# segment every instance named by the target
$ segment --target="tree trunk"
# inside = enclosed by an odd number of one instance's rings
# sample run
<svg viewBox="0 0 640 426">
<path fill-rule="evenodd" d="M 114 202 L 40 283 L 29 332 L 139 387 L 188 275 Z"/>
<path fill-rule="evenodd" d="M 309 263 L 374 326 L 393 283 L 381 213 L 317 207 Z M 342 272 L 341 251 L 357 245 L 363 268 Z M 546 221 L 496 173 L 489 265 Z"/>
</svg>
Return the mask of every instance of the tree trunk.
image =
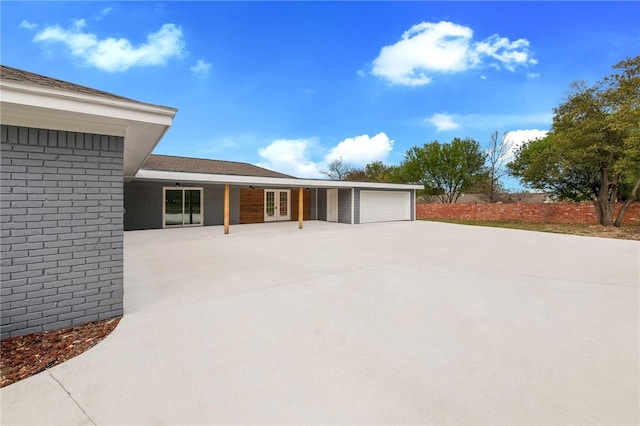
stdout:
<svg viewBox="0 0 640 426">
<path fill-rule="evenodd" d="M 490 189 L 489 198 L 490 203 L 493 203 L 494 201 L 494 196 L 495 180 L 494 169 L 495 165 L 492 166 L 490 181 L 490 186 L 489 191 Z"/>
<path fill-rule="evenodd" d="M 600 172 L 601 175 L 600 190 L 596 201 L 594 201 L 598 217 L 598 224 L 605 226 L 613 226 L 613 208 L 615 204 L 615 200 L 610 200 L 610 184 L 608 171 L 604 168 Z"/>
<path fill-rule="evenodd" d="M 637 193 L 640 188 L 640 176 L 635 184 L 629 197 L 620 209 L 618 213 L 615 221 L 614 226 L 619 227 L 622 225 L 622 221 L 625 213 L 629 206 L 637 200 Z"/>
<path fill-rule="evenodd" d="M 603 214 L 602 207 L 598 199 L 592 201 L 596 211 L 597 223 L 600 226 L 603 222 Z"/>
</svg>

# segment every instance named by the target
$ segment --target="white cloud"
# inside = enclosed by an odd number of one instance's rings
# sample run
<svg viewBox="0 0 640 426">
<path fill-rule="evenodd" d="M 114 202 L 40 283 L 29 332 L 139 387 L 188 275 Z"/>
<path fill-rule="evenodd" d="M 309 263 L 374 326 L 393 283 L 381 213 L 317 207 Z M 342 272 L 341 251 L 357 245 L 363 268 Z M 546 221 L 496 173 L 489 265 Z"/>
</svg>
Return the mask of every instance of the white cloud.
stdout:
<svg viewBox="0 0 640 426">
<path fill-rule="evenodd" d="M 347 138 L 331 149 L 325 157 L 326 162 L 342 158 L 344 163 L 357 166 L 362 166 L 375 161 L 385 161 L 390 151 L 392 150 L 394 141 L 389 139 L 383 131 L 374 136 L 362 135 L 351 138 Z"/>
<path fill-rule="evenodd" d="M 309 159 L 307 152 L 311 145 L 311 141 L 304 139 L 279 139 L 274 141 L 266 147 L 259 150 L 257 154 L 265 160 L 257 164 L 259 166 L 297 177 L 306 178 L 319 178 L 323 177 L 317 165 Z"/>
<path fill-rule="evenodd" d="M 431 82 L 432 76 L 437 73 L 459 72 L 488 65 L 513 71 L 519 66 L 528 66 L 537 63 L 531 57 L 528 40 L 520 39 L 512 42 L 507 38 L 493 35 L 482 41 L 472 42 L 473 32 L 471 28 L 445 21 L 436 23 L 424 22 L 414 25 L 402 35 L 401 40 L 392 45 L 384 46 L 373 62 L 372 74 L 384 79 L 393 84 L 412 86 L 426 85 Z"/>
<path fill-rule="evenodd" d="M 190 67 L 190 71 L 197 76 L 201 78 L 205 78 L 209 75 L 212 64 L 208 63 L 202 59 L 198 59 L 195 66 Z"/>
<path fill-rule="evenodd" d="M 98 15 L 94 18 L 95 20 L 100 21 L 112 11 L 112 9 L 111 7 L 107 7 L 103 9 L 102 9 Z"/>
<path fill-rule="evenodd" d="M 529 45 L 529 41 L 525 39 L 519 39 L 512 42 L 507 38 L 496 35 L 492 35 L 484 41 L 478 42 L 474 44 L 474 50 L 481 56 L 486 56 L 497 61 L 490 64 L 498 68 L 501 66 L 511 71 L 515 71 L 516 67 L 520 65 L 534 65 L 538 62 L 534 59 L 530 58 Z"/>
<path fill-rule="evenodd" d="M 508 142 L 510 146 L 507 156 L 507 162 L 512 160 L 517 149 L 525 143 L 529 141 L 545 138 L 549 131 L 544 130 L 534 129 L 526 129 L 524 130 L 520 130 L 510 131 L 506 133 L 505 138 Z"/>
<path fill-rule="evenodd" d="M 28 22 L 27 20 L 21 20 L 23 21 L 19 24 L 18 28 L 22 29 L 33 30 L 36 28 L 37 28 L 37 24 Z"/>
<path fill-rule="evenodd" d="M 468 129 L 479 129 L 488 130 L 487 134 L 498 129 L 509 129 L 525 127 L 536 128 L 545 128 L 550 126 L 552 121 L 552 112 L 545 112 L 543 113 L 521 114 L 455 114 L 455 122 L 459 124 L 461 128 Z M 430 123 L 429 118 L 424 121 Z"/>
<path fill-rule="evenodd" d="M 156 32 L 149 34 L 145 42 L 136 47 L 132 45 L 130 41 L 124 38 L 110 38 L 100 39 L 94 34 L 83 31 L 87 25 L 85 20 L 81 19 L 75 21 L 70 29 L 64 29 L 57 25 L 45 28 L 35 36 L 34 41 L 52 43 L 57 42 L 62 43 L 68 47 L 72 55 L 80 58 L 87 64 L 109 72 L 125 71 L 132 67 L 139 66 L 146 66 L 165 65 L 169 59 L 182 57 L 185 52 L 185 43 L 182 38 L 183 34 L 181 28 L 173 24 L 165 24 Z"/>
<path fill-rule="evenodd" d="M 385 161 L 393 146 L 394 141 L 389 139 L 385 133 L 381 132 L 374 136 L 363 135 L 345 139 L 332 148 L 322 161 L 314 161 L 310 159 L 309 151 L 313 149 L 315 145 L 314 141 L 307 139 L 279 139 L 272 142 L 266 147 L 259 149 L 258 154 L 263 160 L 256 165 L 301 178 L 327 178 L 321 172 L 327 169 L 330 162 L 341 157 L 343 162 L 351 166 L 362 166 L 375 161 Z"/>
<path fill-rule="evenodd" d="M 436 113 L 431 117 L 425 120 L 425 122 L 428 122 L 437 127 L 437 131 L 443 131 L 452 130 L 460 127 L 460 124 L 456 123 L 452 115 L 441 113 Z"/>
</svg>

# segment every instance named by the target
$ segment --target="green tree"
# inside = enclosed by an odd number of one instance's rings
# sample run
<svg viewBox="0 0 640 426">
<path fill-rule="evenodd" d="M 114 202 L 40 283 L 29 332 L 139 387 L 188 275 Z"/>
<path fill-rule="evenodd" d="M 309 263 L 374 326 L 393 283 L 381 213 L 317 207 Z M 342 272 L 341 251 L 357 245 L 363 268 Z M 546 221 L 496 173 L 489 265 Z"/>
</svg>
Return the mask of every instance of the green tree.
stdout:
<svg viewBox="0 0 640 426">
<path fill-rule="evenodd" d="M 532 188 L 552 192 L 557 198 L 578 201 L 591 200 L 595 205 L 599 224 L 620 226 L 626 207 L 635 201 L 640 183 L 640 140 L 638 135 L 640 122 L 639 110 L 640 96 L 640 57 L 619 62 L 614 68 L 621 71 L 604 79 L 591 87 L 582 82 L 573 82 L 564 102 L 554 109 L 553 123 L 550 133 L 543 139 L 530 142 L 522 146 L 508 167 L 510 174 Z M 614 223 L 613 216 L 616 200 L 627 200 Z"/>
<path fill-rule="evenodd" d="M 622 176 L 621 182 L 623 193 L 628 195 L 616 218 L 614 225 L 620 226 L 625 213 L 628 207 L 638 200 L 638 192 L 640 188 L 640 55 L 633 58 L 629 58 L 615 65 L 614 69 L 619 71 L 604 79 L 605 91 L 604 95 L 607 102 L 611 107 L 610 124 L 613 129 L 624 133 L 621 157 L 614 166 L 614 171 Z"/>
<path fill-rule="evenodd" d="M 367 164 L 363 169 L 354 169 L 350 170 L 345 179 L 351 181 L 376 182 L 397 183 L 403 183 L 399 166 L 392 166 L 384 164 L 380 161 Z"/>
<path fill-rule="evenodd" d="M 481 149 L 480 145 L 475 140 L 468 138 L 463 139 L 455 138 L 449 144 L 443 144 L 436 141 L 425 144 L 421 147 L 415 146 L 407 151 L 404 162 L 402 166 L 404 175 L 408 181 L 424 184 L 426 194 L 435 195 L 444 203 L 455 203 L 462 192 L 474 186 L 482 179 L 486 179 L 485 161 L 486 155 Z"/>
</svg>

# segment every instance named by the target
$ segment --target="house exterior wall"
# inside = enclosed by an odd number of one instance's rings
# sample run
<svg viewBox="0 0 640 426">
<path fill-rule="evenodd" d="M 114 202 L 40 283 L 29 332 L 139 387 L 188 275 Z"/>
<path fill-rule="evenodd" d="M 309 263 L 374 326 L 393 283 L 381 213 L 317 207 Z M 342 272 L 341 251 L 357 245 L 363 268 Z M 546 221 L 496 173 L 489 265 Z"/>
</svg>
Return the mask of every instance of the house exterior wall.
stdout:
<svg viewBox="0 0 640 426">
<path fill-rule="evenodd" d="M 313 220 L 315 215 L 312 208 L 312 202 L 315 198 L 315 190 L 303 190 L 303 220 Z M 292 221 L 298 221 L 298 205 L 299 195 L 297 189 L 291 189 L 291 205 L 290 216 Z"/>
<path fill-rule="evenodd" d="M 124 223 L 124 230 L 159 229 L 163 227 L 163 192 L 165 187 L 175 187 L 175 182 L 163 182 L 133 181 L 124 183 L 124 204 L 125 208 Z M 204 212 L 203 225 L 207 226 L 224 225 L 224 185 L 191 185 L 184 183 L 179 188 L 195 187 L 203 188 L 203 208 Z M 229 200 L 230 210 L 230 224 L 240 224 L 240 188 L 231 187 Z"/>
<path fill-rule="evenodd" d="M 240 193 L 239 224 L 259 223 L 264 223 L 264 191 L 260 189 L 241 188 Z"/>
<path fill-rule="evenodd" d="M 1 338 L 67 327 L 123 315 L 123 185 L 122 180 L 124 141 L 122 137 L 96 135 L 1 125 L 0 130 L 2 168 L 0 225 L 2 261 L 1 282 Z"/>
<path fill-rule="evenodd" d="M 224 185 L 205 185 L 203 193 L 204 203 L 204 226 L 211 226 L 224 225 Z M 229 192 L 229 224 L 234 225 L 239 223 L 240 209 L 240 188 L 236 187 L 230 187 Z"/>
<path fill-rule="evenodd" d="M 260 223 L 264 223 L 264 189 L 241 188 L 240 190 L 239 223 L 243 224 Z M 303 209 L 304 215 L 302 220 L 315 220 L 315 190 L 305 190 L 303 193 L 304 200 Z M 290 188 L 290 221 L 298 221 L 298 188 Z"/>
<path fill-rule="evenodd" d="M 310 192 L 310 220 L 317 220 L 317 189 L 310 189 L 309 194 Z"/>
<path fill-rule="evenodd" d="M 416 192 L 417 191 L 414 190 L 410 191 L 411 207 L 411 220 L 414 221 L 416 220 Z"/>
<path fill-rule="evenodd" d="M 163 198 L 162 193 L 164 184 L 160 182 L 142 182 L 135 181 L 124 183 L 124 230 L 158 229 L 162 228 L 163 214 Z"/>
<path fill-rule="evenodd" d="M 352 224 L 352 213 L 351 215 L 352 205 L 351 201 L 352 195 L 352 189 L 342 189 L 342 188 L 338 190 L 338 222 L 341 223 Z"/>
<path fill-rule="evenodd" d="M 176 182 L 133 181 L 124 183 L 124 203 L 125 209 L 124 230 L 149 229 L 162 228 L 163 191 L 165 187 L 176 187 Z M 230 224 L 264 223 L 264 188 L 230 187 Z M 196 187 L 203 188 L 204 215 L 203 226 L 224 225 L 224 185 L 205 185 L 181 183 L 179 188 Z M 338 223 L 356 224 L 360 224 L 360 199 L 362 190 L 372 190 L 364 188 L 339 188 L 338 193 Z M 304 189 L 304 220 L 327 220 L 327 189 L 323 188 Z M 298 188 L 290 188 L 290 220 L 298 221 Z M 399 190 L 385 189 L 379 191 L 401 191 L 410 193 L 412 206 L 414 206 L 415 191 L 403 189 Z M 415 220 L 415 210 L 411 208 L 411 220 Z M 352 214 L 352 190 L 353 192 L 353 217 Z"/>
<path fill-rule="evenodd" d="M 317 220 L 323 221 L 327 221 L 327 190 L 323 188 L 317 189 Z"/>
<path fill-rule="evenodd" d="M 354 224 L 360 224 L 360 191 L 362 191 L 358 188 L 355 188 L 354 191 L 354 220 Z"/>
</svg>

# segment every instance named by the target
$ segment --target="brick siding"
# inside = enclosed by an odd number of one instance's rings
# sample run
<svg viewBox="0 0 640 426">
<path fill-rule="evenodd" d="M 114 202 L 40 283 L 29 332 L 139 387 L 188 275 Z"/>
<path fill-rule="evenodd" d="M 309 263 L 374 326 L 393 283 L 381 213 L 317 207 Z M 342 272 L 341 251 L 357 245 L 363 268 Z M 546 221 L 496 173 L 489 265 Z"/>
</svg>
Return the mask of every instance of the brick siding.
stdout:
<svg viewBox="0 0 640 426">
<path fill-rule="evenodd" d="M 597 224 L 597 217 L 595 207 L 591 202 L 578 203 L 563 202 L 559 203 L 508 203 L 480 204 L 476 203 L 458 204 L 428 203 L 416 204 L 417 219 L 453 219 L 499 221 L 511 221 L 537 223 L 591 224 Z M 640 220 L 640 203 L 635 203 L 628 208 L 623 220 L 623 225 L 638 224 Z M 616 208 L 616 214 L 622 204 L 619 203 Z"/>
<path fill-rule="evenodd" d="M 123 138 L 1 125 L 0 129 L 2 166 L 0 227 L 1 237 L 1 338 L 67 327 L 119 316 L 123 314 Z"/>
</svg>

